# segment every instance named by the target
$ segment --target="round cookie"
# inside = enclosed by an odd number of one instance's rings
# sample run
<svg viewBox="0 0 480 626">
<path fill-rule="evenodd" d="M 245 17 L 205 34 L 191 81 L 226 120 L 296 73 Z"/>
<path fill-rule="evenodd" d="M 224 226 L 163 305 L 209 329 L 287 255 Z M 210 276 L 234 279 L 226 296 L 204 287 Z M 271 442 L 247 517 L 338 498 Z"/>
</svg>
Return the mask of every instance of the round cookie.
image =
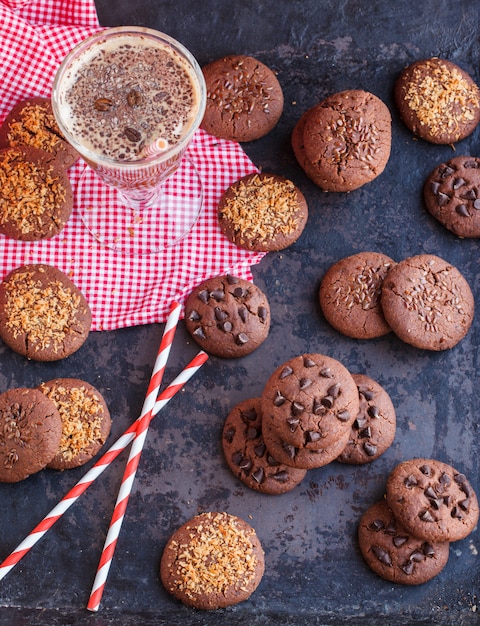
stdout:
<svg viewBox="0 0 480 626">
<path fill-rule="evenodd" d="M 316 185 L 321 187 L 323 180 L 320 174 L 312 163 L 308 159 L 305 153 L 304 130 L 307 120 L 309 116 L 315 107 L 313 107 L 305 112 L 294 126 L 291 137 L 291 143 L 294 154 L 299 164 L 307 175 Z"/>
<path fill-rule="evenodd" d="M 293 358 L 278 367 L 268 379 L 261 396 L 261 406 L 264 434 L 275 432 L 275 438 L 296 449 L 316 450 L 330 448 L 336 442 L 349 434 L 353 422 L 359 412 L 359 397 L 356 385 L 350 373 L 339 361 L 321 354 L 305 354 Z M 278 458 L 274 451 L 270 450 L 273 456 Z"/>
<path fill-rule="evenodd" d="M 386 105 L 376 95 L 360 90 L 348 90 L 331 95 L 313 108 L 306 118 L 303 134 L 305 156 L 318 174 L 319 185 L 324 191 L 345 192 L 355 190 L 379 176 L 384 170 L 389 159 L 391 148 L 391 115 Z"/>
<path fill-rule="evenodd" d="M 417 348 L 438 351 L 454 347 L 467 333 L 472 323 L 474 314 L 474 298 L 469 285 L 459 270 L 438 256 L 427 254 L 421 254 L 406 259 L 396 264 L 389 272 L 383 283 L 381 299 L 381 304 L 386 321 L 399 338 Z"/>
<path fill-rule="evenodd" d="M 249 142 L 263 137 L 275 127 L 283 112 L 284 100 L 282 88 L 277 78 L 271 69 L 253 57 L 244 55 L 229 55 L 211 62 L 202 68 L 206 84 L 207 92 L 206 110 L 201 125 L 203 130 L 217 137 L 242 142 Z"/>
<path fill-rule="evenodd" d="M 80 348 L 88 337 L 92 321 L 91 312 L 85 297 L 72 281 L 56 267 L 44 264 L 33 264 L 18 267 L 9 273 L 0 284 L 0 338 L 13 350 L 30 359 L 40 361 L 54 361 L 67 357 Z"/>
<path fill-rule="evenodd" d="M 409 130 L 426 141 L 436 144 L 451 144 L 463 139 L 472 133 L 480 120 L 480 90 L 468 73 L 450 61 L 434 57 L 417 61 L 405 68 L 397 79 L 394 88 L 394 98 L 401 118 Z"/>
<path fill-rule="evenodd" d="M 388 581 L 409 585 L 416 585 L 424 583 L 430 580 L 442 571 L 448 561 L 450 544 L 446 542 L 431 542 L 416 538 L 410 534 L 394 516 L 387 503 L 383 500 L 374 504 L 362 515 L 358 529 L 358 540 L 361 553 L 369 567 L 377 574 Z"/>
<path fill-rule="evenodd" d="M 15 388 L 0 394 L 0 482 L 18 482 L 45 468 L 52 459 L 59 447 L 62 431 L 61 418 L 54 403 L 38 390 L 26 388 Z"/>
<path fill-rule="evenodd" d="M 54 159 L 61 168 L 68 168 L 78 160 L 79 154 L 64 138 L 56 122 L 54 115 L 50 98 L 32 97 L 17 103 L 7 116 L 0 127 L 0 148 L 23 146 L 29 146 L 43 151 L 49 155 L 49 160 Z"/>
<path fill-rule="evenodd" d="M 228 415 L 224 424 L 222 436 L 222 445 L 226 461 L 233 474 L 247 486 L 262 493 L 275 495 L 285 493 L 293 489 L 302 481 L 306 474 L 305 470 L 293 468 L 278 461 L 270 454 L 265 445 L 262 434 L 262 422 L 260 398 L 246 399 L 234 407 Z"/>
<path fill-rule="evenodd" d="M 247 355 L 260 346 L 268 336 L 270 325 L 270 306 L 264 293 L 255 285 L 249 281 L 229 275 L 224 275 L 208 279 L 196 287 L 187 298 L 185 304 L 185 320 L 187 329 L 196 342 L 207 352 L 223 358 L 234 358 Z"/>
<path fill-rule="evenodd" d="M 368 339 L 380 337 L 390 332 L 391 330 L 384 317 L 380 301 L 382 287 L 384 279 L 390 269 L 395 263 L 391 258 L 383 254 L 375 252 L 362 252 L 342 259 L 329 268 L 322 279 L 319 291 L 319 300 L 321 309 L 326 320 L 339 332 L 350 337 L 360 339 Z"/>
<path fill-rule="evenodd" d="M 343 451 L 336 459 L 341 462 L 351 464 L 363 464 L 373 461 L 383 454 L 393 443 L 396 431 L 396 414 L 394 406 L 388 393 L 378 382 L 363 374 L 351 374 L 358 388 L 360 404 L 359 412 L 353 424 L 347 444 Z"/>
<path fill-rule="evenodd" d="M 55 404 L 62 420 L 62 435 L 59 447 L 55 456 L 47 465 L 47 468 L 61 470 L 70 469 L 83 465 L 98 453 L 106 441 L 110 432 L 111 424 L 111 418 L 106 402 L 98 390 L 85 381 L 73 378 L 57 378 L 40 384 L 38 389 Z"/>
<path fill-rule="evenodd" d="M 52 161 L 44 151 L 28 146 L 18 146 L 0 151 L 0 233 L 10 238 L 25 241 L 34 241 L 52 238 L 63 229 L 71 214 L 73 203 L 73 194 L 70 182 L 64 168 Z"/>
<path fill-rule="evenodd" d="M 265 252 L 281 250 L 293 244 L 300 236 L 308 220 L 308 207 L 305 197 L 293 182 L 279 175 L 264 173 L 252 173 L 237 181 L 226 190 L 220 199 L 218 211 L 220 228 L 229 240 L 238 246 L 250 250 Z"/>
<path fill-rule="evenodd" d="M 224 512 L 206 512 L 198 515 L 184 524 L 174 532 L 168 541 L 161 558 L 160 571 L 161 580 L 166 590 L 184 604 L 198 609 L 213 610 L 237 604 L 249 598 L 258 586 L 264 574 L 264 552 L 254 529 L 242 519 Z"/>
<path fill-rule="evenodd" d="M 450 465 L 440 461 L 420 458 L 414 458 L 398 464 L 388 476 L 386 490 L 386 499 L 395 516 L 411 534 L 427 541 L 450 542 L 463 539 L 473 531 L 479 519 L 479 507 L 476 495 L 471 485 L 465 476 Z"/>
<path fill-rule="evenodd" d="M 465 156 L 459 156 L 437 166 L 429 175 L 424 185 L 423 194 L 426 207 L 430 214 L 434 217 L 446 228 L 459 237 L 468 238 L 480 237 L 480 158 Z"/>
</svg>

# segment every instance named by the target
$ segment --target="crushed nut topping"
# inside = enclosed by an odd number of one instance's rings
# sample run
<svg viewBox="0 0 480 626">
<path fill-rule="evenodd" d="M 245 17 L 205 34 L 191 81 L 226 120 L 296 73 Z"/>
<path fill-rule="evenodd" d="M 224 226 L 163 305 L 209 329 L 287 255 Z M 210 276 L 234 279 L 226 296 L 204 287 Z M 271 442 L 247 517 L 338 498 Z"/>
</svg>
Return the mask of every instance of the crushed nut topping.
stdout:
<svg viewBox="0 0 480 626">
<path fill-rule="evenodd" d="M 21 119 L 11 123 L 9 127 L 8 139 L 11 146 L 28 145 L 49 151 L 62 139 L 61 133 L 58 127 L 53 114 L 49 112 L 43 106 L 36 104 L 32 104 L 23 108 L 21 112 Z"/>
</svg>

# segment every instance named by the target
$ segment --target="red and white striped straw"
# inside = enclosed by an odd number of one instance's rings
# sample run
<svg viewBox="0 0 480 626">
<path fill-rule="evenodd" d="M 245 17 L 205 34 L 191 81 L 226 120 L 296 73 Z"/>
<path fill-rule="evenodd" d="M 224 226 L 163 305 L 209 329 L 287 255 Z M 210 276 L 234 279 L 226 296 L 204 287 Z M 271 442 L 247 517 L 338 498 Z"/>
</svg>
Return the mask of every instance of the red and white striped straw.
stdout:
<svg viewBox="0 0 480 626">
<path fill-rule="evenodd" d="M 89 600 L 86 609 L 97 612 L 101 600 L 112 561 L 132 488 L 150 423 L 154 415 L 155 404 L 158 393 L 158 386 L 152 385 L 152 393 L 147 394 L 125 469 L 112 517 Z M 168 353 L 159 365 L 159 373 L 164 371 Z M 179 311 L 171 323 L 172 329 L 178 323 Z M 165 353 L 160 351 L 159 356 Z"/>
</svg>

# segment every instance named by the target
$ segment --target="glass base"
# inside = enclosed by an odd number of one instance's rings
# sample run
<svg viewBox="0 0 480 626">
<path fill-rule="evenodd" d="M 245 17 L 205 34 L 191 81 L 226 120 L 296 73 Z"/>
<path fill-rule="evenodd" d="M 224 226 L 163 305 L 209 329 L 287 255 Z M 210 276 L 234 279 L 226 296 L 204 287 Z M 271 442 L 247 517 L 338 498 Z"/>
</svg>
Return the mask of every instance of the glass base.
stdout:
<svg viewBox="0 0 480 626">
<path fill-rule="evenodd" d="M 163 182 L 157 199 L 152 205 L 138 209 L 128 207 L 117 189 L 106 184 L 91 170 L 87 167 L 81 177 L 76 190 L 76 202 L 83 222 L 92 236 L 100 243 L 116 251 L 131 255 L 152 254 L 173 246 L 186 236 L 198 219 L 203 205 L 203 183 L 197 170 L 189 158 L 184 158 L 176 172 Z"/>
</svg>

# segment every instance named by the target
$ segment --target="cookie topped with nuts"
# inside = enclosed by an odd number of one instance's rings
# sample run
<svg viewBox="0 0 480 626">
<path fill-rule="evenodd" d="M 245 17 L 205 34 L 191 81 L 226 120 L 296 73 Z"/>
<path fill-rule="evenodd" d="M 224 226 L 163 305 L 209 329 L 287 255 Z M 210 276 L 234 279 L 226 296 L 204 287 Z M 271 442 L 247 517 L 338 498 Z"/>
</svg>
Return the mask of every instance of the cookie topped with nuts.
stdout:
<svg viewBox="0 0 480 626">
<path fill-rule="evenodd" d="M 52 238 L 63 229 L 71 214 L 73 203 L 73 194 L 70 182 L 64 169 L 42 150 L 28 146 L 19 146 L 0 150 L 0 232 L 7 237 L 23 241 L 34 241 Z"/>
<path fill-rule="evenodd" d="M 468 282 L 458 269 L 438 256 L 427 254 L 420 254 L 403 260 L 391 268 L 383 282 L 381 300 L 382 309 L 387 322 L 397 336 L 407 343 L 417 348 L 438 351 L 452 348 L 464 338 L 471 326 L 474 315 L 474 298 Z"/>
<path fill-rule="evenodd" d="M 308 207 L 305 197 L 293 182 L 281 176 L 262 172 L 249 174 L 231 185 L 224 193 L 220 199 L 218 211 L 220 227 L 229 240 L 238 246 L 250 250 L 265 252 L 284 249 L 294 243 L 302 234 L 308 218 Z"/>
<path fill-rule="evenodd" d="M 60 415 L 62 422 L 62 435 L 59 447 L 55 456 L 48 464 L 48 468 L 61 470 L 74 468 L 83 465 L 97 454 L 107 439 L 110 432 L 111 422 L 110 414 L 106 403 L 99 391 L 86 381 L 73 378 L 57 378 L 40 384 L 38 389 L 43 393 L 54 403 Z"/>
<path fill-rule="evenodd" d="M 270 306 L 264 293 L 252 282 L 230 275 L 209 278 L 196 287 L 187 298 L 185 304 L 185 321 L 187 329 L 195 341 L 206 351 L 219 357 L 230 358 L 245 356 L 260 346 L 268 336 L 270 325 Z"/>
<path fill-rule="evenodd" d="M 241 55 L 231 55 L 215 60 L 202 68 L 206 84 L 207 92 L 206 110 L 200 127 L 210 134 L 220 138 L 243 142 L 256 140 L 270 132 L 277 124 L 283 111 L 284 101 L 282 88 L 274 72 L 264 64 L 251 56 Z"/>
<path fill-rule="evenodd" d="M 61 168 L 68 168 L 78 160 L 79 154 L 66 140 L 60 130 L 55 119 L 50 98 L 32 97 L 17 103 L 7 116 L 0 127 L 0 149 L 11 147 L 26 146 L 42 150 L 47 154 L 50 160 L 55 160 Z"/>
<path fill-rule="evenodd" d="M 87 339 L 91 326 L 92 316 L 86 298 L 71 280 L 58 268 L 44 264 L 34 264 L 21 266 L 13 270 L 5 277 L 0 285 L 0 338 L 14 351 L 30 359 L 40 361 L 54 361 L 67 357 L 79 349 Z"/>
<path fill-rule="evenodd" d="M 401 118 L 409 130 L 426 141 L 436 144 L 451 144 L 461 140 L 471 134 L 480 121 L 480 90 L 469 74 L 457 65 L 447 60 L 435 57 L 415 62 L 404 69 L 396 81 L 394 89 L 394 96 Z"/>
<path fill-rule="evenodd" d="M 265 567 L 263 548 L 253 527 L 239 517 L 223 512 L 206 512 L 198 515 L 175 530 L 169 539 L 162 554 L 160 566 L 160 578 L 166 590 L 185 605 L 204 610 L 213 610 L 237 604 L 248 599 L 261 582 Z"/>
<path fill-rule="evenodd" d="M 15 388 L 0 394 L 0 482 L 18 482 L 45 468 L 55 455 L 60 444 L 62 429 L 61 418 L 55 404 L 37 389 L 23 388 Z"/>
</svg>

